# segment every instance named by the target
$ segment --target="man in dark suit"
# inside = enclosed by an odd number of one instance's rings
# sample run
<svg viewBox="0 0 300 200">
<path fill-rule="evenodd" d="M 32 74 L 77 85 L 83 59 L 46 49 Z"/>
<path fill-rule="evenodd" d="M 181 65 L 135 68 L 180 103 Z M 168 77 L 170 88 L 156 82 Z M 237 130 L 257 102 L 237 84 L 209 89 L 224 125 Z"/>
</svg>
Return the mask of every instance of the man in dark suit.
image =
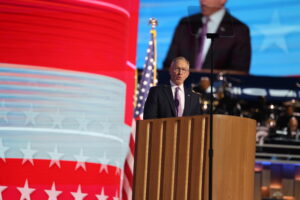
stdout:
<svg viewBox="0 0 300 200">
<path fill-rule="evenodd" d="M 147 119 L 164 118 L 197 115 L 201 114 L 199 99 L 199 96 L 191 91 L 191 90 L 184 87 L 184 82 L 189 75 L 189 62 L 183 57 L 176 57 L 172 62 L 169 71 L 171 79 L 170 81 L 170 85 L 163 85 L 152 87 L 149 92 L 147 99 L 145 103 L 143 119 Z"/>
<path fill-rule="evenodd" d="M 224 7 L 227 0 L 200 0 L 202 13 L 183 18 L 179 23 L 173 36 L 173 39 L 164 62 L 164 68 L 168 68 L 173 58 L 180 56 L 182 56 L 189 60 L 191 69 L 207 71 L 211 66 L 211 53 L 212 55 L 211 39 L 205 38 L 202 43 L 201 35 L 204 30 L 204 24 L 208 24 L 205 29 L 206 33 L 218 33 L 219 38 L 215 39 L 213 56 L 214 58 L 214 69 L 221 71 L 227 70 L 228 71 L 238 71 L 244 74 L 249 73 L 251 54 L 250 32 L 248 26 L 243 23 L 231 15 Z M 197 64 L 199 53 L 202 60 L 201 64 Z"/>
</svg>

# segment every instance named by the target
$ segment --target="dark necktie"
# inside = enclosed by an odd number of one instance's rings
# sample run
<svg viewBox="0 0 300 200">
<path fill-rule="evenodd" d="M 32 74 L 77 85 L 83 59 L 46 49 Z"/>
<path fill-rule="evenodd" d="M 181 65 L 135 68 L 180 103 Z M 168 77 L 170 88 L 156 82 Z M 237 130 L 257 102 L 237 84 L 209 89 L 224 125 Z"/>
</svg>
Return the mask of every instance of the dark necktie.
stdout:
<svg viewBox="0 0 300 200">
<path fill-rule="evenodd" d="M 177 117 L 181 117 L 183 113 L 182 104 L 181 106 L 180 90 L 179 92 L 180 88 L 178 87 L 176 87 L 175 92 L 175 99 L 174 97 L 176 111 L 176 115 Z"/>
</svg>

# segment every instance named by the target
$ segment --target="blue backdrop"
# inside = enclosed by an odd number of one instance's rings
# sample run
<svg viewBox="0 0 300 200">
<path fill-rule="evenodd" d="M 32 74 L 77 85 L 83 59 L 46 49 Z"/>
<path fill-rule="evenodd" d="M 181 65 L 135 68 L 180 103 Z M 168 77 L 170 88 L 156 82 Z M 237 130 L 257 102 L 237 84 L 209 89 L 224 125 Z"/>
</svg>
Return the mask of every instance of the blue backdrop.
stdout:
<svg viewBox="0 0 300 200">
<path fill-rule="evenodd" d="M 300 75 L 300 0 L 263 0 L 228 0 L 227 7 L 231 14 L 238 18 L 249 26 L 251 31 L 252 55 L 250 74 L 254 75 L 280 76 L 295 75 Z M 162 69 L 162 63 L 165 57 L 173 35 L 174 30 L 181 17 L 186 16 L 200 9 L 198 0 L 140 0 L 140 6 L 139 28 L 138 37 L 138 53 L 137 64 L 139 68 L 142 68 L 145 60 L 147 46 L 150 38 L 150 27 L 148 24 L 149 17 L 153 17 L 158 19 L 157 36 L 157 43 L 158 69 Z"/>
</svg>

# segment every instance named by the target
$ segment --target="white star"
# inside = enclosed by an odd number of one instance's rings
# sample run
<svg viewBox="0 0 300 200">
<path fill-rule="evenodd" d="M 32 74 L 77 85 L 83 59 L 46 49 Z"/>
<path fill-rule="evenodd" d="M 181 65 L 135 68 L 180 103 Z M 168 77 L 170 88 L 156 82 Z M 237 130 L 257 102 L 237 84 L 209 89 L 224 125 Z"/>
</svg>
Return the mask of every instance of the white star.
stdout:
<svg viewBox="0 0 300 200">
<path fill-rule="evenodd" d="M 37 151 L 31 149 L 31 144 L 29 143 L 28 142 L 27 147 L 26 149 L 21 149 L 22 153 L 24 154 L 24 158 L 22 162 L 23 165 L 26 161 L 28 161 L 33 165 L 34 165 L 33 160 L 33 156 Z"/>
<path fill-rule="evenodd" d="M 1 186 L 0 184 L 0 200 L 3 200 L 2 196 L 2 192 L 8 187 L 6 186 Z"/>
<path fill-rule="evenodd" d="M 80 167 L 82 167 L 85 172 L 86 170 L 86 168 L 85 163 L 88 158 L 88 157 L 83 155 L 83 151 L 81 148 L 80 153 L 79 155 L 75 155 L 74 157 L 75 157 L 77 161 L 75 169 L 76 170 Z"/>
<path fill-rule="evenodd" d="M 48 200 L 57 200 L 57 197 L 63 192 L 61 191 L 57 191 L 55 187 L 55 182 L 53 182 L 51 189 L 52 190 L 45 190 L 45 191 L 49 197 Z"/>
<path fill-rule="evenodd" d="M 118 195 L 119 197 L 118 193 L 117 191 L 115 197 L 113 197 L 113 200 L 119 200 L 119 199 Z"/>
<path fill-rule="evenodd" d="M 118 167 L 116 167 L 115 175 L 120 175 L 121 173 L 121 169 Z"/>
<path fill-rule="evenodd" d="M 27 125 L 31 124 L 29 125 L 35 125 L 35 119 L 38 114 L 38 113 L 34 111 L 33 104 L 31 104 L 30 107 L 29 111 L 25 112 L 26 116 L 26 120 L 25 124 Z"/>
<path fill-rule="evenodd" d="M 61 122 L 63 121 L 64 117 L 64 115 L 62 115 L 58 107 L 55 113 L 53 112 L 51 116 L 51 117 L 53 120 L 53 128 L 61 128 Z"/>
<path fill-rule="evenodd" d="M 61 168 L 60 163 L 60 158 L 65 154 L 61 153 L 58 153 L 58 150 L 56 145 L 54 151 L 55 152 L 48 152 L 48 154 L 49 154 L 51 158 L 51 163 L 50 161 L 49 169 L 52 165 L 56 164 L 59 168 Z"/>
<path fill-rule="evenodd" d="M 115 164 L 116 168 L 115 175 L 121 174 L 121 170 L 119 162 L 116 161 L 115 163 L 117 164 Z"/>
<path fill-rule="evenodd" d="M 108 121 L 106 120 L 103 122 L 102 120 L 100 123 L 102 126 L 102 132 L 106 134 L 109 134 L 110 130 L 109 132 L 111 124 L 105 121 Z"/>
<path fill-rule="evenodd" d="M 30 194 L 36 189 L 30 188 L 28 187 L 28 183 L 27 179 L 26 179 L 24 187 L 17 187 L 17 188 L 21 193 L 21 195 L 20 200 L 26 200 L 24 199 L 29 200 L 30 200 Z"/>
<path fill-rule="evenodd" d="M 101 158 L 99 160 L 101 164 L 101 166 L 99 172 L 101 173 L 103 170 L 107 172 L 105 173 L 108 173 L 108 166 L 107 165 L 109 161 L 106 156 L 106 154 L 103 154 L 105 155 Z"/>
<path fill-rule="evenodd" d="M 83 200 L 86 195 L 87 197 L 87 193 L 82 193 L 81 190 L 81 185 L 79 185 L 77 191 L 78 192 L 71 192 L 71 193 L 75 199 L 76 200 Z"/>
<path fill-rule="evenodd" d="M 300 26 L 296 26 L 282 25 L 280 21 L 278 12 L 274 10 L 271 22 L 269 24 L 259 25 L 261 26 L 256 26 L 259 30 L 265 37 L 261 46 L 260 50 L 262 51 L 266 49 L 271 47 L 272 45 L 276 45 L 277 47 L 281 49 L 285 52 L 288 52 L 288 48 L 285 39 L 285 35 L 300 30 Z"/>
<path fill-rule="evenodd" d="M 89 123 L 90 123 L 90 120 L 87 118 L 86 113 L 83 113 L 82 116 L 81 120 L 79 120 L 79 128 L 78 129 L 82 131 L 86 131 L 89 129 L 87 128 Z"/>
<path fill-rule="evenodd" d="M 100 200 L 105 200 L 109 197 L 105 195 L 104 189 L 103 187 L 100 195 L 96 195 L 97 199 Z"/>
<path fill-rule="evenodd" d="M 0 138 L 0 159 L 1 157 L 4 162 L 6 161 L 5 158 L 5 152 L 10 148 L 8 147 L 3 146 L 2 138 Z"/>
</svg>

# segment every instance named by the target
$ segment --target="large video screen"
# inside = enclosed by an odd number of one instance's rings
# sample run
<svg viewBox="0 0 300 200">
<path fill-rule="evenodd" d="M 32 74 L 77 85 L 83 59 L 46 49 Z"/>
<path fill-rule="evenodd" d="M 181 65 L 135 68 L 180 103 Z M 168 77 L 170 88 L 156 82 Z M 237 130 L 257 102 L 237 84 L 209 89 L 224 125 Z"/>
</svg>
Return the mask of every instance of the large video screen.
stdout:
<svg viewBox="0 0 300 200">
<path fill-rule="evenodd" d="M 45 0 L 41 1 L 21 0 L 0 0 L 0 186 L 0 199 L 25 199 L 29 200 L 56 199 L 70 200 L 79 199 L 120 199 L 123 163 L 128 151 L 128 143 L 131 128 L 135 82 L 135 67 L 138 0 L 118 1 L 111 0 L 99 1 L 85 0 L 59 1 Z"/>
<path fill-rule="evenodd" d="M 300 0 L 248 0 L 244 1 L 238 0 L 228 0 L 226 6 L 230 13 L 248 25 L 250 29 L 251 33 L 252 56 L 251 63 L 250 74 L 255 75 L 280 76 L 289 76 L 300 75 L 300 11 Z M 138 67 L 142 69 L 144 62 L 144 58 L 146 54 L 147 43 L 150 36 L 149 32 L 151 27 L 147 24 L 150 17 L 157 18 L 158 22 L 157 31 L 157 47 L 158 69 L 161 69 L 171 41 L 173 36 L 173 33 L 177 24 L 182 17 L 190 15 L 196 11 L 200 11 L 199 5 L 199 1 L 195 0 L 140 0 L 139 30 L 138 35 Z"/>
</svg>

